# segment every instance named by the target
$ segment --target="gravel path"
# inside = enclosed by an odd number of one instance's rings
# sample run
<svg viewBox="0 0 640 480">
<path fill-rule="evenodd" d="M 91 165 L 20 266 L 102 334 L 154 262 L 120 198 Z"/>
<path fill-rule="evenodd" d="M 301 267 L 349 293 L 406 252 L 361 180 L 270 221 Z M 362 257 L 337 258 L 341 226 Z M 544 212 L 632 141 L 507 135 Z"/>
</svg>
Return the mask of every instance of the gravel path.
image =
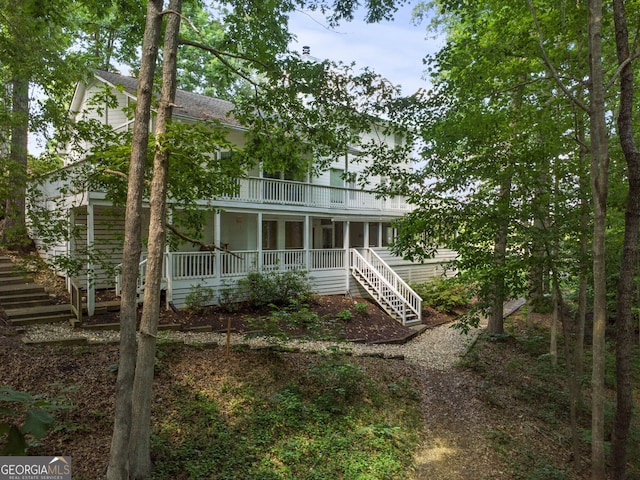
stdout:
<svg viewBox="0 0 640 480">
<path fill-rule="evenodd" d="M 403 358 L 408 362 L 417 366 L 443 370 L 450 368 L 466 350 L 478 331 L 474 330 L 465 336 L 448 324 L 426 330 L 404 344 L 378 344 L 374 345 L 311 341 L 291 341 L 281 346 L 307 352 L 328 351 L 337 348 L 356 355 L 380 356 L 386 358 Z M 66 324 L 32 325 L 25 330 L 24 341 L 29 342 L 50 342 L 68 339 L 85 339 L 90 343 L 113 343 L 119 341 L 119 332 L 106 330 L 91 330 L 72 327 Z M 184 332 L 164 331 L 158 334 L 159 339 L 173 340 L 190 344 L 199 344 L 224 346 L 226 342 L 226 334 L 207 332 Z M 251 348 L 264 348 L 275 344 L 264 338 L 248 338 L 242 334 L 231 334 L 230 341 L 232 346 L 245 345 Z"/>
<path fill-rule="evenodd" d="M 459 330 L 451 328 L 450 323 L 425 330 L 405 344 L 382 344 L 370 345 L 354 343 L 344 343 L 309 341 L 292 341 L 285 344 L 279 343 L 284 347 L 307 352 L 327 351 L 338 348 L 356 355 L 379 356 L 385 358 L 403 358 L 409 363 L 419 367 L 444 371 L 452 367 L 467 350 L 470 344 L 482 328 L 486 327 L 486 320 L 482 320 L 478 328 L 472 330 L 467 334 L 461 334 Z M 90 343 L 113 343 L 119 341 L 119 332 L 106 330 L 91 330 L 72 327 L 66 324 L 32 325 L 25 330 L 24 340 L 28 342 L 53 341 L 65 339 L 85 339 Z M 159 333 L 158 338 L 183 342 L 187 344 L 199 344 L 224 346 L 226 342 L 226 334 L 207 332 L 184 332 L 164 331 Z M 264 348 L 275 344 L 264 338 L 248 338 L 242 334 L 230 334 L 230 344 L 234 346 L 245 345 L 251 348 Z M 508 316 L 523 305 L 523 299 L 506 302 L 504 314 Z"/>
</svg>

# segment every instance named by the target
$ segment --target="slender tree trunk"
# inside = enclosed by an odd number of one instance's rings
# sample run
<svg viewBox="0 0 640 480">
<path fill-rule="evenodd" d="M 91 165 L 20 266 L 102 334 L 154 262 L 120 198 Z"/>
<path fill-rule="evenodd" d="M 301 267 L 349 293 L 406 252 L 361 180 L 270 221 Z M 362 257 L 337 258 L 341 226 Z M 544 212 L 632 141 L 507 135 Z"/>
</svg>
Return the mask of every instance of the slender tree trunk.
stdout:
<svg viewBox="0 0 640 480">
<path fill-rule="evenodd" d="M 491 309 L 488 321 L 487 331 L 490 333 L 502 334 L 504 331 L 504 312 L 505 290 L 505 280 L 504 271 L 506 260 L 506 254 L 508 237 L 509 219 L 509 210 L 511 183 L 511 178 L 506 178 L 502 183 L 500 187 L 499 202 L 498 208 L 500 212 L 494 248 L 494 268 L 496 272 L 493 282 L 491 301 Z"/>
<path fill-rule="evenodd" d="M 10 249 L 25 250 L 29 244 L 26 228 L 25 202 L 26 192 L 28 148 L 28 134 L 29 100 L 28 96 L 29 80 L 17 75 L 11 82 L 12 90 L 12 118 L 10 156 L 10 172 L 13 191 L 5 203 L 5 217 L 2 226 L 2 243 Z"/>
<path fill-rule="evenodd" d="M 141 250 L 141 221 L 144 175 L 147 152 L 153 81 L 162 23 L 162 0 L 149 0 L 138 83 L 137 98 L 129 174 L 125 221 L 125 237 L 123 251 L 122 274 L 123 279 L 120 318 L 120 357 L 117 381 L 114 426 L 107 477 L 110 480 L 128 480 L 129 441 L 131 428 L 131 415 L 132 395 L 136 356 L 137 288 L 137 282 Z"/>
<path fill-rule="evenodd" d="M 592 396 L 592 479 L 597 480 L 605 479 L 604 418 L 605 397 L 604 378 L 605 356 L 605 330 L 607 318 L 606 299 L 605 246 L 606 216 L 606 205 L 608 189 L 608 173 L 609 169 L 608 136 L 605 114 L 604 82 L 603 82 L 601 37 L 603 8 L 603 0 L 588 0 L 588 27 L 590 86 L 589 91 L 590 103 L 591 172 L 594 217 L 593 252 L 594 303 L 593 335 Z"/>
<path fill-rule="evenodd" d="M 133 479 L 149 478 L 151 471 L 150 442 L 150 430 L 152 393 L 160 301 L 160 293 L 166 233 L 166 204 L 170 147 L 165 142 L 167 124 L 170 120 L 175 99 L 177 65 L 176 61 L 182 0 L 171 0 L 169 10 L 178 14 L 169 14 L 166 27 L 163 57 L 162 92 L 156 120 L 156 142 L 150 200 L 150 219 L 144 303 L 140 328 L 140 335 L 134 385 L 133 424 L 130 440 L 130 472 Z"/>
<path fill-rule="evenodd" d="M 588 260 L 589 242 L 586 234 L 589 223 L 589 207 L 587 193 L 588 180 L 586 176 L 581 173 L 580 178 L 580 190 L 581 194 L 580 203 L 580 232 L 584 232 L 585 234 L 580 235 L 580 256 L 578 288 L 578 305 L 576 315 L 576 325 L 575 348 L 574 352 L 576 376 L 579 380 L 584 374 L 584 345 L 586 321 L 587 301 L 587 285 L 589 269 Z M 586 164 L 586 157 L 587 153 L 585 148 L 581 146 L 580 153 L 581 165 Z M 585 145 L 585 139 L 584 130 L 580 129 L 581 144 Z M 580 391 L 580 404 L 582 404 L 582 394 Z"/>
<path fill-rule="evenodd" d="M 620 77 L 620 109 L 617 122 L 620 141 L 627 165 L 627 174 L 629 185 L 625 218 L 625 228 L 623 248 L 617 293 L 616 332 L 616 384 L 617 400 L 612 443 L 612 458 L 614 479 L 622 480 L 626 477 L 627 445 L 633 407 L 633 389 L 631 371 L 631 361 L 633 345 L 633 316 L 632 312 L 634 289 L 634 276 L 637 264 L 640 221 L 640 153 L 636 146 L 633 135 L 633 99 L 634 77 L 632 65 L 628 60 L 630 56 L 625 9 L 623 0 L 613 0 L 618 62 L 622 66 Z"/>
</svg>

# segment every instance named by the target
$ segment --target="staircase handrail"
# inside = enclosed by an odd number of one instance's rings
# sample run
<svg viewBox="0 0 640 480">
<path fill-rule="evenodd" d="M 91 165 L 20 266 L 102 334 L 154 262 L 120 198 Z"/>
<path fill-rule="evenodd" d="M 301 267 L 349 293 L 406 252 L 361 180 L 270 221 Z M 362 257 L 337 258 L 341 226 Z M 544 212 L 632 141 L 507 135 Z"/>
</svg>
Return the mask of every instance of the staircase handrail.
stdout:
<svg viewBox="0 0 640 480">
<path fill-rule="evenodd" d="M 387 306 L 393 310 L 404 322 L 406 318 L 406 307 L 407 303 L 399 292 L 395 289 L 393 285 L 384 278 L 366 259 L 362 254 L 355 249 L 351 249 L 351 254 L 352 258 L 351 263 L 351 268 L 356 270 L 366 279 L 368 279 L 362 266 L 366 267 L 367 271 L 372 272 L 379 281 L 383 284 L 396 296 L 402 300 L 402 310 L 396 307 L 383 293 L 382 289 L 373 284 L 369 281 L 370 286 L 375 289 L 380 296 L 380 298 L 384 300 Z"/>
<path fill-rule="evenodd" d="M 367 248 L 367 252 L 372 255 L 372 257 L 376 259 L 377 264 L 383 267 L 385 272 L 389 274 L 393 280 L 392 284 L 397 285 L 396 288 L 406 300 L 410 307 L 421 321 L 421 305 L 422 299 L 419 294 L 408 285 L 372 248 Z M 377 265 L 370 261 L 370 263 L 377 269 Z"/>
<path fill-rule="evenodd" d="M 411 310 L 416 314 L 418 319 L 421 321 L 422 307 L 421 309 L 422 298 L 392 269 L 372 248 L 366 248 L 365 252 L 370 259 L 365 258 L 372 266 L 376 270 L 393 286 L 395 290 L 399 292 L 401 298 L 405 300 Z"/>
</svg>

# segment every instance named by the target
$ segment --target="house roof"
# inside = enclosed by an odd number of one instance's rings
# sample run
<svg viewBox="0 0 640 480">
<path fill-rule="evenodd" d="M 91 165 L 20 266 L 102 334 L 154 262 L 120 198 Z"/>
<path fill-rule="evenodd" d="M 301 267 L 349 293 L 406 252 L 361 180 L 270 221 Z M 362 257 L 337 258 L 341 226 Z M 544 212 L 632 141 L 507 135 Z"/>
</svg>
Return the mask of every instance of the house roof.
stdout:
<svg viewBox="0 0 640 480">
<path fill-rule="evenodd" d="M 176 90 L 176 102 L 177 107 L 174 108 L 174 115 L 189 118 L 196 120 L 217 120 L 227 125 L 238 127 L 240 124 L 233 116 L 231 112 L 234 106 L 232 102 L 182 90 Z M 100 70 L 96 70 L 95 75 L 97 79 L 108 83 L 114 86 L 120 85 L 129 96 L 134 100 L 136 99 L 137 85 L 137 79 L 117 73 Z"/>
</svg>

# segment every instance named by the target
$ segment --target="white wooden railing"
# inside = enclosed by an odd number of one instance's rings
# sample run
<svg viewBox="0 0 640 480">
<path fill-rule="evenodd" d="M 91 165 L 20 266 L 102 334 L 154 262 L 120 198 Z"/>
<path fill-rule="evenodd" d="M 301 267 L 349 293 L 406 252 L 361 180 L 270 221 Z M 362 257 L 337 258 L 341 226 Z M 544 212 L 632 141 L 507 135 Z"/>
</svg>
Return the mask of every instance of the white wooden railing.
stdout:
<svg viewBox="0 0 640 480">
<path fill-rule="evenodd" d="M 165 253 L 163 268 L 163 278 L 169 287 L 173 281 L 226 277 L 243 276 L 253 271 L 283 271 L 297 269 L 303 269 L 311 271 L 344 269 L 344 249 L 316 249 L 310 250 L 290 249 L 288 250 L 258 251 L 257 250 L 228 252 L 173 252 Z M 144 253 L 139 266 L 139 274 L 137 282 L 138 292 L 142 292 L 144 288 L 147 261 Z M 120 272 L 116 277 L 116 294 L 120 296 L 122 279 Z M 217 264 L 219 258 L 220 265 L 219 271 Z"/>
<path fill-rule="evenodd" d="M 377 198 L 375 192 L 340 187 L 336 187 L 273 179 L 250 177 L 238 180 L 237 194 L 221 197 L 221 199 L 240 202 L 274 204 L 314 207 L 329 209 L 353 209 L 406 212 L 415 208 L 408 203 L 404 197 L 396 197 L 387 199 Z"/>
<path fill-rule="evenodd" d="M 355 249 L 350 249 L 350 263 L 357 279 L 364 281 L 363 285 L 381 305 L 405 325 L 411 320 L 412 323 L 421 323 L 421 297 L 410 287 L 371 249 L 366 249 L 363 255 Z"/>
</svg>

